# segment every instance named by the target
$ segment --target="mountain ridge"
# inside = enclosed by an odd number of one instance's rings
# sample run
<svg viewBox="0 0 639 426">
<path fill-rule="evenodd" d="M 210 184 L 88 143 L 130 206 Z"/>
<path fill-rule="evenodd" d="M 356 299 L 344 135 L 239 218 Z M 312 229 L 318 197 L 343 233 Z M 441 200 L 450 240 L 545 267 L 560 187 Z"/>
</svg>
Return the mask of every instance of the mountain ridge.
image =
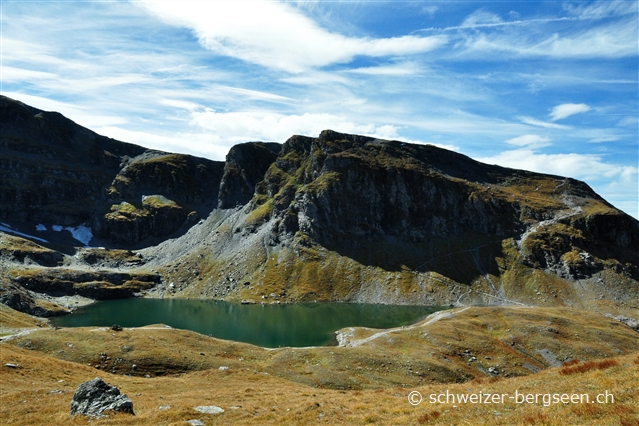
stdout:
<svg viewBox="0 0 639 426">
<path fill-rule="evenodd" d="M 483 164 L 461 154 L 434 147 L 325 130 L 317 137 L 293 136 L 284 143 L 250 142 L 232 147 L 224 163 L 150 150 L 99 136 L 56 113 L 46 113 L 5 97 L 0 99 L 2 121 L 2 179 L 0 219 L 27 235 L 46 235 L 33 230 L 36 225 L 90 226 L 95 240 L 106 248 L 78 248 L 68 239 L 47 245 L 35 240 L 25 243 L 18 235 L 2 237 L 2 258 L 6 269 L 3 300 L 64 291 L 96 298 L 131 296 L 217 298 L 271 303 L 320 300 L 415 304 L 515 304 L 582 307 L 616 313 L 636 308 L 639 277 L 639 221 L 612 207 L 583 182 L 574 179 Z M 117 283 L 109 282 L 107 271 L 88 276 L 81 271 L 102 269 L 130 274 Z M 65 284 L 56 277 L 55 268 L 65 268 Z M 80 167 L 85 152 L 91 152 L 89 167 Z M 76 182 L 85 180 L 91 184 L 77 191 Z M 53 204 L 44 192 L 58 196 Z M 47 236 L 61 236 L 48 230 Z M 113 290 L 124 285 L 126 291 Z"/>
</svg>

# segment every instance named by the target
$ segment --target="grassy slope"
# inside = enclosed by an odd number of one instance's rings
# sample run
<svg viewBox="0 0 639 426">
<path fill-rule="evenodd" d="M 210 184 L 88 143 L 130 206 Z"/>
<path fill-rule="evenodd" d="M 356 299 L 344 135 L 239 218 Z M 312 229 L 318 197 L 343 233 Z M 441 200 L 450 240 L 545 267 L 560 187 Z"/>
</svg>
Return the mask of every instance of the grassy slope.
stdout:
<svg viewBox="0 0 639 426">
<path fill-rule="evenodd" d="M 79 383 L 100 376 L 133 399 L 136 417 L 117 415 L 91 424 L 183 424 L 185 420 L 200 418 L 208 424 L 312 424 L 321 419 L 331 424 L 589 424 L 631 425 L 639 422 L 639 392 L 636 385 L 639 380 L 638 334 L 624 326 L 594 314 L 568 309 L 534 308 L 471 308 L 455 310 L 453 315 L 432 322 L 433 317 L 414 326 L 397 329 L 357 346 L 357 340 L 369 338 L 381 330 L 347 329 L 352 347 L 290 348 L 267 350 L 250 345 L 209 338 L 195 333 L 156 326 L 115 332 L 108 329 L 46 329 L 0 344 L 0 364 L 17 363 L 21 368 L 0 367 L 1 424 L 87 424 L 84 418 L 68 419 L 70 397 Z M 409 405 L 406 396 L 413 389 L 425 395 L 448 391 L 452 392 L 531 393 L 589 393 L 595 395 L 607 390 L 616 397 L 613 405 L 518 405 L 510 402 L 503 405 Z M 525 363 L 544 368 L 545 360 L 534 348 L 550 349 L 561 362 L 569 358 L 588 360 L 606 357 L 606 364 L 582 363 L 565 375 L 557 368 L 549 368 L 533 375 L 521 367 Z M 227 411 L 216 417 L 195 412 L 196 405 L 219 405 Z M 480 370 L 477 365 L 496 366 L 502 372 L 494 378 Z M 329 389 L 349 382 L 359 389 Z M 121 358 L 116 367 L 117 374 L 109 374 L 116 358 Z M 171 405 L 169 410 L 159 410 L 159 406 Z M 100 358 L 102 351 L 111 359 Z M 138 374 L 129 378 L 121 373 Z M 163 378 L 155 373 L 169 373 Z"/>
</svg>

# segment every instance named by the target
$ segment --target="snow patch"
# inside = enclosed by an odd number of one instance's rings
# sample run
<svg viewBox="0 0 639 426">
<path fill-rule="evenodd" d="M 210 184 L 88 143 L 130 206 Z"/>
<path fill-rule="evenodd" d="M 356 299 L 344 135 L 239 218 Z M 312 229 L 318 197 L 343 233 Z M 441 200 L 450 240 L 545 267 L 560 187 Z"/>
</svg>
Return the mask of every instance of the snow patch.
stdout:
<svg viewBox="0 0 639 426">
<path fill-rule="evenodd" d="M 32 239 L 46 243 L 48 243 L 48 241 L 44 239 L 27 234 L 23 233 L 22 233 L 11 228 L 11 226 L 3 222 L 0 226 L 0 231 L 10 233 L 17 236 L 24 237 Z"/>
<path fill-rule="evenodd" d="M 46 226 L 42 224 L 38 224 L 37 226 L 36 224 L 36 231 L 47 231 L 47 230 Z"/>
<path fill-rule="evenodd" d="M 60 232 L 64 229 L 70 232 L 73 238 L 80 242 L 86 247 L 90 247 L 89 244 L 93 237 L 91 228 L 84 225 L 80 225 L 76 227 L 64 227 L 64 228 L 60 225 L 53 225 L 52 228 L 54 232 Z"/>
<path fill-rule="evenodd" d="M 80 225 L 74 228 L 72 227 L 66 227 L 65 229 L 69 231 L 72 234 L 73 238 L 84 244 L 85 247 L 89 247 L 90 242 L 93 237 L 91 228 L 84 225 Z"/>
</svg>

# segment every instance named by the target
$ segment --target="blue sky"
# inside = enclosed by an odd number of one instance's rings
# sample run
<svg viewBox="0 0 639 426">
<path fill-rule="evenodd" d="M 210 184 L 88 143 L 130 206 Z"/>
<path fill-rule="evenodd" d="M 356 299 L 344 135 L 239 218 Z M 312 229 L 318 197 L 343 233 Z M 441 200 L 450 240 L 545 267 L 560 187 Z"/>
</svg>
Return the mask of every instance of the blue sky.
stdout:
<svg viewBox="0 0 639 426">
<path fill-rule="evenodd" d="M 315 136 L 324 129 L 439 145 L 488 163 L 573 177 L 584 181 L 614 205 L 639 219 L 638 64 L 638 1 L 306 1 L 288 2 L 266 1 L 40 1 L 2 1 L 2 94 L 46 110 L 56 110 L 99 133 L 147 147 L 223 160 L 229 148 L 238 142 L 262 140 L 283 142 L 294 133 Z"/>
</svg>

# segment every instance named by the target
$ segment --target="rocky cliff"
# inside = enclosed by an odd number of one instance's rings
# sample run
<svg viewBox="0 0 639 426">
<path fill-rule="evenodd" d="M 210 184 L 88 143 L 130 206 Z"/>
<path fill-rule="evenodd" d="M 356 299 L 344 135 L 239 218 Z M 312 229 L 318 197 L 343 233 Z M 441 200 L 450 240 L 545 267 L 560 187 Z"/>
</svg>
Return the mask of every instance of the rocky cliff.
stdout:
<svg viewBox="0 0 639 426">
<path fill-rule="evenodd" d="M 86 288 L 101 298 L 120 293 L 95 291 L 100 285 L 84 286 L 82 282 L 108 282 L 114 276 L 123 294 L 146 294 L 156 297 L 195 297 L 274 302 L 322 300 L 428 304 L 499 304 L 566 305 L 610 310 L 637 307 L 639 291 L 639 222 L 610 205 L 584 183 L 573 179 L 488 165 L 437 147 L 324 131 L 318 137 L 294 136 L 283 144 L 255 142 L 233 146 L 224 163 L 189 156 L 152 151 L 99 136 L 56 113 L 46 113 L 4 97 L 0 104 L 2 120 L 2 175 L 0 219 L 17 231 L 3 239 L 2 256 L 12 284 L 33 292 Z M 39 224 L 41 228 L 86 226 L 105 249 L 72 247 L 74 239 L 49 241 L 52 231 L 34 231 Z M 81 275 L 88 269 L 105 271 L 98 276 Z M 25 242 L 17 232 L 41 238 Z M 81 278 L 71 280 L 74 269 Z"/>
</svg>

